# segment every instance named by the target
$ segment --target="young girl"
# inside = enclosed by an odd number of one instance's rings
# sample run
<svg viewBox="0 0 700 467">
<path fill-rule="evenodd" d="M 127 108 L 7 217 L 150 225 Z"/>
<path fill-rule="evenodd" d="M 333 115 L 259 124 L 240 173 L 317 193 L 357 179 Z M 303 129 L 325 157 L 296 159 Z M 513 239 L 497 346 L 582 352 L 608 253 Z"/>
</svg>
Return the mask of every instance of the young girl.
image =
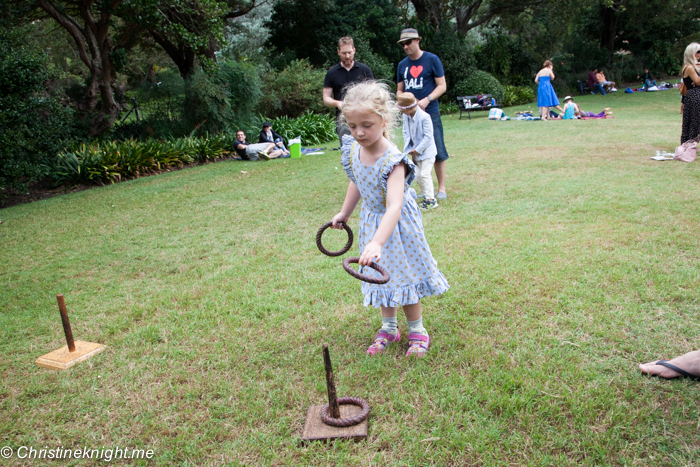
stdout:
<svg viewBox="0 0 700 467">
<path fill-rule="evenodd" d="M 341 228 L 340 222 L 347 222 L 358 201 L 362 198 L 360 218 L 359 246 L 361 253 L 359 265 L 366 266 L 375 261 L 389 272 L 391 279 L 388 283 L 380 285 L 362 282 L 364 305 L 381 308 L 382 325 L 367 353 L 371 355 L 383 352 L 388 344 L 401 341 L 397 325 L 397 306 L 402 305 L 408 322 L 409 346 L 406 356 L 423 356 L 429 347 L 430 338 L 423 325 L 420 299 L 425 296 L 441 294 L 450 287 L 433 258 L 425 237 L 420 210 L 408 190 L 414 177 L 414 164 L 388 140 L 397 123 L 397 109 L 386 85 L 366 80 L 348 89 L 342 105 L 342 116 L 353 135 L 343 137 L 341 162 L 349 178 L 349 185 L 341 211 L 332 218 L 334 228 Z M 364 266 L 361 272 L 369 276 L 380 277 L 377 272 Z"/>
<path fill-rule="evenodd" d="M 567 95 L 564 100 L 565 103 L 564 108 L 564 112 L 563 119 L 590 118 L 597 118 L 595 119 L 605 118 L 613 113 L 609 107 L 605 108 L 601 113 L 595 114 L 594 112 L 590 112 L 581 110 L 579 106 L 574 101 L 573 97 Z"/>
</svg>

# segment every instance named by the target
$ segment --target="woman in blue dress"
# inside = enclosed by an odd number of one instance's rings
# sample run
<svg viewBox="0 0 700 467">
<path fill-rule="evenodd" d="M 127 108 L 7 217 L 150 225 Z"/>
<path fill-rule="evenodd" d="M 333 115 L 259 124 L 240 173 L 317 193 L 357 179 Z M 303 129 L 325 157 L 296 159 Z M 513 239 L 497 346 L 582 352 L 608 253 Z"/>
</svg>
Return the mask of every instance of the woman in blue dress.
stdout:
<svg viewBox="0 0 700 467">
<path fill-rule="evenodd" d="M 554 107 L 563 112 L 563 110 L 559 105 L 559 101 L 551 83 L 555 76 L 553 72 L 553 63 L 549 60 L 545 61 L 542 69 L 537 74 L 535 78 L 535 82 L 538 83 L 538 96 L 537 94 L 538 107 L 540 107 L 540 115 L 543 120 L 549 120 L 550 111 L 550 107 Z"/>
</svg>

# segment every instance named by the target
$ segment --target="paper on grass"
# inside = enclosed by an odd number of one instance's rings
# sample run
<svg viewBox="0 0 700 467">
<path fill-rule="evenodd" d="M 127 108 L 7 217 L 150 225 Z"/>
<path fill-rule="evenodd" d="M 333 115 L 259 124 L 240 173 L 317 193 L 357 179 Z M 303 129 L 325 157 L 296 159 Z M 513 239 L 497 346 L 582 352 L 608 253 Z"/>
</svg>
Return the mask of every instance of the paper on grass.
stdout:
<svg viewBox="0 0 700 467">
<path fill-rule="evenodd" d="M 671 155 L 657 155 L 650 158 L 653 160 L 660 161 L 673 160 L 675 156 Z"/>
</svg>

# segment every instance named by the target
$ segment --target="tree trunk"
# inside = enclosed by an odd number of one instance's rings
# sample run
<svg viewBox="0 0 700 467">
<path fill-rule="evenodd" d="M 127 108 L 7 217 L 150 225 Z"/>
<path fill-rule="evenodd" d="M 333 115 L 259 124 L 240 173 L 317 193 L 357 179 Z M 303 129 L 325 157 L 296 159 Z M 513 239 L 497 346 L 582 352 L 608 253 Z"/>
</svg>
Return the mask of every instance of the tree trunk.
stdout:
<svg viewBox="0 0 700 467">
<path fill-rule="evenodd" d="M 444 0 L 410 0 L 416 10 L 416 14 L 419 21 L 428 23 L 437 28 L 439 26 L 443 16 L 443 8 Z"/>
<path fill-rule="evenodd" d="M 611 65 L 614 52 L 615 39 L 616 35 L 616 28 L 618 20 L 617 12 L 613 9 L 605 6 L 601 6 L 601 31 L 600 46 L 608 50 L 609 52 L 609 61 L 608 65 Z"/>
<path fill-rule="evenodd" d="M 163 34 L 159 31 L 155 30 L 150 30 L 151 35 L 157 44 L 158 43 L 168 55 L 178 68 L 179 72 L 183 79 L 185 79 L 195 71 L 195 61 L 196 55 L 194 51 L 191 47 L 180 44 L 174 44 Z"/>
<path fill-rule="evenodd" d="M 149 81 L 150 83 L 155 84 L 156 83 L 155 72 L 154 64 L 153 63 L 149 63 L 147 67 L 147 69 L 145 81 Z"/>
<path fill-rule="evenodd" d="M 76 44 L 79 56 L 90 72 L 90 77 L 85 96 L 76 106 L 86 119 L 92 114 L 89 135 L 96 136 L 111 128 L 122 108 L 114 99 L 113 81 L 115 72 L 110 56 L 113 49 L 113 44 L 109 36 L 112 19 L 112 13 L 123 0 L 111 0 L 108 5 L 104 2 L 100 3 L 104 9 L 100 11 L 99 21 L 94 18 L 91 9 L 93 0 L 82 0 L 77 3 L 78 13 L 83 22 L 83 26 L 63 8 L 59 9 L 51 0 L 38 0 L 39 6 L 71 35 Z M 99 111 L 95 114 L 98 102 L 101 103 Z"/>
<path fill-rule="evenodd" d="M 478 0 L 469 5 L 457 8 L 455 12 L 457 29 L 460 34 L 466 34 L 471 29 L 486 22 L 495 15 L 492 13 L 488 14 L 478 20 L 472 21 L 477 12 L 482 4 L 482 0 Z"/>
</svg>

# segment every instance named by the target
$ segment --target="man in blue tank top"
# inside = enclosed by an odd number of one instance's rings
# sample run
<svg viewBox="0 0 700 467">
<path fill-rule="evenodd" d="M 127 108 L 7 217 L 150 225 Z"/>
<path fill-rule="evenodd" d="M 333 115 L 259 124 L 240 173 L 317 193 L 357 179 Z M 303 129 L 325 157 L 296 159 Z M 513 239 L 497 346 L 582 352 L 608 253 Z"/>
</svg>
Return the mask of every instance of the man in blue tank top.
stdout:
<svg viewBox="0 0 700 467">
<path fill-rule="evenodd" d="M 403 48 L 408 56 L 398 64 L 397 77 L 397 95 L 410 91 L 418 100 L 418 104 L 424 111 L 430 115 L 433 125 L 435 143 L 438 151 L 434 167 L 438 182 L 438 188 L 437 199 L 446 199 L 445 176 L 446 171 L 445 162 L 449 157 L 444 142 L 443 129 L 440 115 L 438 99 L 447 89 L 443 66 L 439 58 L 430 52 L 422 51 L 420 47 L 421 38 L 416 29 L 409 28 L 402 31 L 398 42 Z"/>
</svg>

